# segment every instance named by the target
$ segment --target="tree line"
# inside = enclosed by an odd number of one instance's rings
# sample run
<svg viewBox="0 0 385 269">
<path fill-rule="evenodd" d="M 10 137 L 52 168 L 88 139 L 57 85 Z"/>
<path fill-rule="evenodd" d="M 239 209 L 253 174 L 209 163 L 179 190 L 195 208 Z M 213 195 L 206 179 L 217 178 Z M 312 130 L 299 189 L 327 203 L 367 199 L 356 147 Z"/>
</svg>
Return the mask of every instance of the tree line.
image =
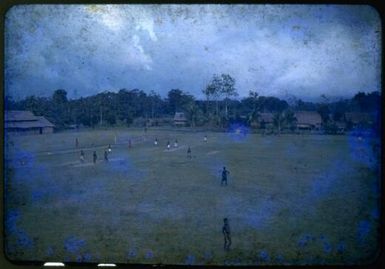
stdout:
<svg viewBox="0 0 385 269">
<path fill-rule="evenodd" d="M 233 122 L 239 122 L 251 126 L 258 121 L 262 112 L 269 112 L 274 114 L 274 125 L 279 126 L 283 125 L 292 126 L 295 120 L 294 111 L 317 111 L 320 115 L 325 126 L 332 122 L 343 121 L 345 112 L 380 112 L 380 93 L 376 91 L 369 93 L 359 92 L 352 98 L 329 102 L 325 95 L 322 102 L 306 102 L 300 99 L 294 99 L 289 102 L 276 97 L 259 95 L 257 91 L 251 90 L 247 96 L 239 100 L 234 78 L 227 74 L 220 75 L 214 75 L 209 83 L 201 92 L 205 95 L 205 100 L 198 100 L 189 92 L 178 89 L 170 89 L 164 99 L 154 91 L 147 93 L 139 89 L 112 91 L 107 91 L 90 96 L 76 99 L 68 99 L 66 90 L 62 89 L 55 90 L 52 96 L 48 97 L 29 96 L 21 100 L 15 101 L 9 96 L 5 96 L 5 108 L 11 110 L 28 110 L 39 116 L 44 116 L 60 129 L 75 125 L 81 125 L 89 127 L 104 126 L 131 126 L 136 119 L 172 118 L 176 112 L 184 112 L 190 126 L 226 127 Z"/>
</svg>

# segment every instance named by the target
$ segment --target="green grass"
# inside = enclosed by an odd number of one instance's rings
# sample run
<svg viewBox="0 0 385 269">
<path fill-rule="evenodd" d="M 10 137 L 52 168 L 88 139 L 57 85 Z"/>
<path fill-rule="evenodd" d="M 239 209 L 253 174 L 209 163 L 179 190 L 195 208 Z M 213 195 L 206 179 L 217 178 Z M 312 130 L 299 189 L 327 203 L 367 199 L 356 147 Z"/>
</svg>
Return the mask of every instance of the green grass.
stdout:
<svg viewBox="0 0 385 269">
<path fill-rule="evenodd" d="M 376 207 L 378 211 L 379 194 L 375 187 L 379 180 L 375 171 L 378 165 L 373 164 L 368 139 L 359 143 L 356 138 L 345 136 L 296 135 L 266 136 L 251 134 L 241 138 L 224 133 L 208 133 L 208 143 L 203 142 L 203 133 L 195 133 L 149 130 L 146 135 L 146 141 L 137 141 L 136 137 L 144 137 L 143 130 L 117 129 L 60 133 L 50 135 L 14 137 L 6 155 L 6 159 L 14 159 L 8 165 L 10 171 L 7 180 L 8 191 L 6 195 L 8 213 L 16 215 L 7 227 L 8 254 L 12 259 L 23 260 L 82 261 L 90 262 L 192 264 L 354 264 L 371 262 L 377 253 L 378 241 Z M 91 162 L 91 152 L 96 149 L 100 160 L 108 144 L 112 144 L 113 148 L 109 163 L 100 162 L 95 165 L 79 165 L 79 150 L 74 151 L 75 137 L 79 138 L 80 146 L 85 148 L 87 164 Z M 230 252 L 223 251 L 223 236 L 221 232 L 224 217 L 229 218 L 233 243 Z M 228 186 L 220 186 L 220 171 L 225 165 L 230 172 Z M 165 151 L 167 139 L 173 144 L 175 137 L 179 142 L 179 150 Z M 17 161 L 23 151 L 30 161 L 22 167 Z M 191 146 L 193 159 L 187 159 L 187 145 Z M 153 137 L 158 137 L 160 143 L 157 147 L 153 145 Z M 129 137 L 135 142 L 130 150 L 127 144 Z M 115 134 L 119 144 L 114 144 Z M 309 236 L 305 243 L 299 241 Z"/>
</svg>

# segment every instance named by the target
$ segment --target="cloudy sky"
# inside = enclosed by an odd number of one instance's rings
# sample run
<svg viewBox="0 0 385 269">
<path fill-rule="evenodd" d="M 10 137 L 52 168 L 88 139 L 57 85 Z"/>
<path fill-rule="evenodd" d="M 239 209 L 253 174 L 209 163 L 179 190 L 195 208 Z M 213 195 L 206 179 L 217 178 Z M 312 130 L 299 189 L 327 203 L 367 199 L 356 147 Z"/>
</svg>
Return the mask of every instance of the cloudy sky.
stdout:
<svg viewBox="0 0 385 269">
<path fill-rule="evenodd" d="M 322 94 L 332 97 L 350 97 L 359 91 L 371 92 L 380 89 L 381 55 L 381 23 L 377 12 L 369 6 L 317 5 L 30 5 L 13 7 L 6 13 L 5 52 L 5 93 L 17 99 L 30 95 L 50 96 L 54 90 L 61 88 L 66 90 L 70 98 L 77 98 L 108 90 L 117 91 L 122 88 L 131 89 L 137 88 L 149 92 L 153 90 L 164 96 L 171 89 L 178 88 L 189 92 L 199 98 L 203 98 L 201 92 L 215 74 L 227 73 L 233 77 L 240 97 L 246 96 L 250 90 L 255 90 L 262 95 L 285 97 L 295 96 L 307 100 L 317 98 Z"/>
</svg>

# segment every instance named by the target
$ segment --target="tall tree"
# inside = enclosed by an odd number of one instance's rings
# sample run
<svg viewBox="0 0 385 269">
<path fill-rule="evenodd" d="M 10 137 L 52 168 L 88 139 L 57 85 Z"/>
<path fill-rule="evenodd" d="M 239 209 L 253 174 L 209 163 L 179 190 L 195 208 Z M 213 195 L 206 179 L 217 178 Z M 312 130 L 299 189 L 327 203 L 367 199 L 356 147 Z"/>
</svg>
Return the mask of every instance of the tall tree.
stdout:
<svg viewBox="0 0 385 269">
<path fill-rule="evenodd" d="M 228 118 L 228 101 L 230 97 L 238 96 L 235 88 L 235 79 L 230 76 L 231 75 L 225 74 L 221 74 L 221 87 L 220 92 L 224 95 L 225 99 L 225 115 L 227 120 Z"/>
</svg>

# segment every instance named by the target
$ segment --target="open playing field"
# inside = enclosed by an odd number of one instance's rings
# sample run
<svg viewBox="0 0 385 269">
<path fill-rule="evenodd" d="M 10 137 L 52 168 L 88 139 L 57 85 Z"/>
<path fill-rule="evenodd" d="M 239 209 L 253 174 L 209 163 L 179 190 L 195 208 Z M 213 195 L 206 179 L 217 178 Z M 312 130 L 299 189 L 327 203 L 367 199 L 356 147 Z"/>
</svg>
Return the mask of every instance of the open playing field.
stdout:
<svg viewBox="0 0 385 269">
<path fill-rule="evenodd" d="M 150 130 L 112 129 L 14 137 L 6 140 L 6 223 L 7 254 L 11 259 L 26 260 L 139 263 L 194 264 L 342 264 L 371 263 L 377 254 L 378 244 L 380 182 L 377 172 L 379 165 L 372 153 L 372 138 L 359 139 L 353 136 L 297 135 L 265 136 L 256 134 L 208 133 L 208 143 L 203 142 L 204 132 L 193 132 Z M 231 250 L 223 250 L 222 224 L 225 217 L 229 218 L 232 240 Z M 220 186 L 222 166 L 229 170 L 228 186 Z M 113 147 L 108 162 L 103 161 L 103 153 L 109 143 Z M 79 162 L 79 151 L 84 148 L 86 163 Z M 99 162 L 92 164 L 92 153 L 96 149 Z M 188 144 L 192 151 L 192 159 L 187 159 Z M 168 138 L 172 146 L 171 150 L 165 150 Z M 176 137 L 179 143 L 178 148 L 172 148 Z M 75 137 L 79 139 L 79 148 L 75 149 Z M 157 147 L 152 143 L 155 137 L 160 141 Z M 133 148 L 127 147 L 130 138 Z"/>
</svg>

